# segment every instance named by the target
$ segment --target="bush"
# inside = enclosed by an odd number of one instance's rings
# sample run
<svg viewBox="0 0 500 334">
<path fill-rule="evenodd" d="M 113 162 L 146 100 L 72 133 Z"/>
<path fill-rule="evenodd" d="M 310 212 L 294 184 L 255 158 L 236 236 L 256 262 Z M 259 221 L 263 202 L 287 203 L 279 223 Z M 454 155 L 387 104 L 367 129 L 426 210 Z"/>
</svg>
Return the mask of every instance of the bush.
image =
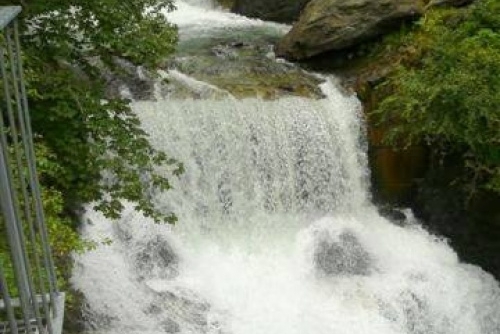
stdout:
<svg viewBox="0 0 500 334">
<path fill-rule="evenodd" d="M 66 213 L 73 214 L 84 203 L 96 201 L 96 208 L 101 210 L 109 217 L 118 218 L 122 209 L 121 200 L 125 199 L 136 203 L 136 208 L 157 221 L 175 222 L 176 217 L 171 213 L 162 213 L 157 211 L 151 201 L 150 193 L 155 189 L 166 190 L 170 188 L 168 180 L 155 171 L 157 166 L 170 164 L 172 173 L 177 174 L 182 171 L 182 165 L 151 147 L 136 115 L 129 109 L 129 102 L 118 97 L 110 98 L 105 94 L 105 85 L 101 73 L 105 66 L 108 71 L 120 72 L 113 64 L 113 57 L 124 58 L 133 63 L 153 69 L 174 51 L 177 40 L 177 29 L 165 20 L 162 11 L 173 9 L 172 0 L 76 0 L 71 2 L 55 0 L 19 1 L 23 8 L 20 27 L 30 108 L 33 126 L 37 139 L 49 148 L 60 168 L 57 175 L 45 177 L 42 185 L 62 193 Z M 0 0 L 0 4 L 7 4 L 6 0 Z"/>
<path fill-rule="evenodd" d="M 388 88 L 392 93 L 383 99 L 375 113 L 381 116 L 382 120 L 394 124 L 388 138 L 389 142 L 407 145 L 417 141 L 424 141 L 443 154 L 460 152 L 464 164 L 470 173 L 467 177 L 465 186 L 472 192 L 478 187 L 485 187 L 500 193 L 500 2 L 493 0 L 480 1 L 466 9 L 442 9 L 429 12 L 419 23 L 420 27 L 404 38 L 404 46 L 411 56 L 403 59 L 401 65 L 384 85 L 383 90 Z"/>
</svg>

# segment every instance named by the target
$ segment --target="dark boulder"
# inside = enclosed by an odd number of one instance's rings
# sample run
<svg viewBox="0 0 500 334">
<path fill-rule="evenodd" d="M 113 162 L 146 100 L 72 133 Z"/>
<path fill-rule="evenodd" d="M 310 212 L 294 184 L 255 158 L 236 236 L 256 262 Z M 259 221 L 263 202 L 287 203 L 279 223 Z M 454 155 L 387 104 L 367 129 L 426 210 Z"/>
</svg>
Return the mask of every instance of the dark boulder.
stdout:
<svg viewBox="0 0 500 334">
<path fill-rule="evenodd" d="M 355 46 L 393 30 L 404 22 L 416 19 L 422 15 L 424 10 L 422 2 L 415 0 L 312 0 L 304 9 L 298 21 L 291 30 L 279 43 L 276 49 L 276 55 L 293 60 L 300 60 L 309 58 L 328 51 L 344 50 Z"/>
<path fill-rule="evenodd" d="M 475 193 L 468 192 L 457 180 L 463 179 L 470 171 L 463 165 L 462 156 L 447 156 L 444 160 L 436 155 L 431 160 L 431 165 L 424 179 L 419 183 L 415 200 L 412 206 L 414 213 L 421 220 L 423 225 L 434 234 L 441 235 L 448 239 L 452 247 L 457 253 L 462 261 L 480 266 L 500 280 L 500 222 L 500 194 L 486 189 L 476 189 Z"/>
<path fill-rule="evenodd" d="M 355 235 L 350 231 L 343 231 L 338 237 L 338 241 L 327 233 L 321 235 L 314 254 L 316 267 L 319 272 L 328 276 L 347 275 L 369 275 L 371 267 L 371 261 L 370 256 L 357 239 Z"/>
<path fill-rule="evenodd" d="M 301 11 L 310 0 L 236 0 L 232 8 L 233 12 L 246 16 L 269 21 L 273 21 L 285 23 L 290 23 L 298 19 Z"/>
<path fill-rule="evenodd" d="M 460 7 L 465 6 L 470 4 L 475 1 L 473 0 L 431 0 L 427 6 L 427 8 L 439 6 L 447 6 Z"/>
<path fill-rule="evenodd" d="M 139 273 L 140 277 L 158 276 L 162 278 L 174 278 L 178 273 L 178 269 L 179 259 L 177 255 L 164 237 L 158 235 L 150 240 L 143 246 L 142 250 L 137 253 L 135 257 L 136 266 Z"/>
</svg>

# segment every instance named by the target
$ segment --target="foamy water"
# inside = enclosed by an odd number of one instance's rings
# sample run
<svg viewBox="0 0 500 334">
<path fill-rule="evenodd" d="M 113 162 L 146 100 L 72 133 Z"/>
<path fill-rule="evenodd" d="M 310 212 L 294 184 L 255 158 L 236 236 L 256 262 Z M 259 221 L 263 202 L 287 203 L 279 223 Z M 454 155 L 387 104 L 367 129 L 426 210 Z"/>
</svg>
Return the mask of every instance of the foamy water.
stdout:
<svg viewBox="0 0 500 334">
<path fill-rule="evenodd" d="M 179 218 L 177 226 L 157 225 L 135 212 L 127 202 L 124 217 L 115 223 L 90 210 L 84 220 L 83 235 L 97 240 L 112 238 L 114 243 L 76 257 L 73 285 L 85 294 L 88 304 L 87 316 L 90 330 L 108 334 L 120 333 L 319 334 L 500 334 L 500 289 L 497 281 L 477 267 L 460 263 L 454 251 L 442 240 L 426 232 L 411 217 L 400 226 L 380 216 L 370 202 L 365 137 L 360 105 L 356 98 L 343 95 L 337 88 L 334 79 L 328 78 L 322 88 L 326 99 L 284 98 L 273 101 L 254 99 L 238 100 L 229 96 L 202 100 L 161 100 L 153 102 L 138 102 L 133 105 L 154 145 L 185 164 L 186 172 L 182 177 L 172 179 L 173 190 L 154 198 L 161 210 L 175 212 Z M 234 27 L 245 24 L 267 24 L 218 11 L 208 4 L 182 2 L 170 18 L 191 33 L 194 25 L 207 32 L 207 27 Z M 202 84 L 177 72 L 177 79 L 199 90 Z"/>
</svg>

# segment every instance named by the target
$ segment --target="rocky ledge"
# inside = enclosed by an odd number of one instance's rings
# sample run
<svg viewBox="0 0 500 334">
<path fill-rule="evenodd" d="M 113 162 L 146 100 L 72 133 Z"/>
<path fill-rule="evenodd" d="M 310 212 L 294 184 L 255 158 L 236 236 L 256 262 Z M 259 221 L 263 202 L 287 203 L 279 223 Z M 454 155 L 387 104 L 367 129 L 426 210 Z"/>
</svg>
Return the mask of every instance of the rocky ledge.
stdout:
<svg viewBox="0 0 500 334">
<path fill-rule="evenodd" d="M 299 20 L 292 29 L 280 42 L 276 50 L 278 55 L 289 59 L 298 60 L 309 58 L 327 51 L 346 49 L 388 32 L 399 26 L 402 22 L 415 19 L 422 15 L 425 6 L 414 0 L 312 0 L 306 7 Z"/>
<path fill-rule="evenodd" d="M 291 30 L 278 44 L 276 50 L 276 55 L 292 60 L 303 60 L 330 51 L 342 51 L 354 47 L 385 34 L 400 28 L 401 24 L 417 19 L 430 7 L 447 5 L 456 6 L 464 6 L 473 0 L 433 0 L 429 1 L 417 0 L 311 0 L 302 12 L 298 21 Z"/>
</svg>

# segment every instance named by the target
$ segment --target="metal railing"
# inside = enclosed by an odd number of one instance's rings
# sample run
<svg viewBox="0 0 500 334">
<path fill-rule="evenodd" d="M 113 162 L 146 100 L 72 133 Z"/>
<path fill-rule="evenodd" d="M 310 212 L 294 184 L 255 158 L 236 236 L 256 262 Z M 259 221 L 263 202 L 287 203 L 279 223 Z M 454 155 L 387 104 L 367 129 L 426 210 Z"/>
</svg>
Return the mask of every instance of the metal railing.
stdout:
<svg viewBox="0 0 500 334">
<path fill-rule="evenodd" d="M 59 291 L 46 227 L 36 166 L 32 132 L 25 85 L 23 75 L 22 59 L 17 22 L 17 17 L 21 11 L 21 7 L 16 6 L 0 7 L 0 28 L 3 32 L 0 36 L 0 150 L 0 204 L 1 208 L 0 225 L 0 253 L 0 333 L 38 333 L 61 334 L 64 311 L 64 293 Z"/>
</svg>

